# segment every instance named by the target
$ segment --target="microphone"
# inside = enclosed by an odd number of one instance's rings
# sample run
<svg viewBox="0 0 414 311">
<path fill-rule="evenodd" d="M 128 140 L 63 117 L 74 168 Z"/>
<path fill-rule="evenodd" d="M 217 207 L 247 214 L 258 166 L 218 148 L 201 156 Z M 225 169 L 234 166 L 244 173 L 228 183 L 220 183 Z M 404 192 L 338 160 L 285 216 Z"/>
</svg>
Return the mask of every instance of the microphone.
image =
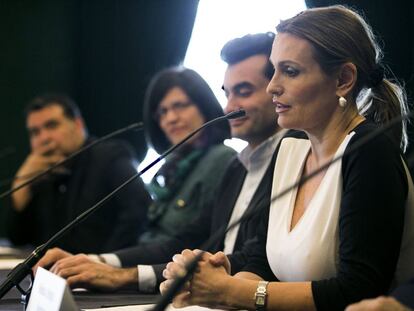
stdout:
<svg viewBox="0 0 414 311">
<path fill-rule="evenodd" d="M 0 199 L 1 199 L 32 183 L 44 176 L 56 168 L 65 164 L 80 154 L 88 150 L 97 144 L 98 144 L 115 136 L 133 129 L 141 130 L 143 127 L 143 122 L 134 123 L 129 125 L 125 127 L 112 132 L 104 136 L 81 148 L 64 159 L 54 164 L 48 168 L 42 171 L 18 186 L 8 190 L 0 194 Z M 24 178 L 27 176 L 17 176 L 17 178 Z M 11 179 L 12 182 L 15 178 Z"/>
<path fill-rule="evenodd" d="M 401 122 L 409 119 L 414 116 L 414 110 L 406 114 L 395 117 L 386 124 L 378 128 L 365 136 L 348 148 L 346 148 L 344 152 L 326 163 L 319 168 L 302 177 L 296 182 L 270 198 L 270 201 L 259 206 L 255 209 L 248 211 L 232 223 L 230 223 L 227 227 L 223 226 L 209 237 L 207 241 L 200 246 L 201 252 L 196 255 L 194 259 L 186 264 L 185 269 L 185 274 L 175 279 L 170 288 L 160 298 L 151 310 L 152 311 L 163 311 L 172 300 L 178 292 L 190 278 L 197 267 L 198 262 L 204 253 L 203 249 L 208 249 L 214 245 L 216 241 L 221 240 L 227 233 L 229 231 L 241 223 L 249 219 L 258 213 L 261 213 L 266 207 L 275 202 L 285 195 L 314 177 L 326 169 L 332 164 L 342 159 L 343 157 L 353 153 L 366 144 L 381 134 L 382 134 Z"/>
<path fill-rule="evenodd" d="M 29 256 L 29 257 L 19 264 L 8 274 L 7 278 L 0 286 L 0 299 L 14 286 L 18 287 L 20 282 L 28 275 L 32 273 L 32 268 L 53 244 L 67 232 L 87 218 L 126 186 L 151 168 L 171 153 L 178 148 L 203 129 L 215 123 L 239 116 L 246 115 L 243 109 L 211 120 L 205 123 L 200 127 L 193 131 L 177 144 L 172 146 L 152 162 L 140 171 L 132 176 L 111 192 L 87 210 L 78 216 L 54 235 L 47 241 L 43 244 L 37 247 Z"/>
</svg>

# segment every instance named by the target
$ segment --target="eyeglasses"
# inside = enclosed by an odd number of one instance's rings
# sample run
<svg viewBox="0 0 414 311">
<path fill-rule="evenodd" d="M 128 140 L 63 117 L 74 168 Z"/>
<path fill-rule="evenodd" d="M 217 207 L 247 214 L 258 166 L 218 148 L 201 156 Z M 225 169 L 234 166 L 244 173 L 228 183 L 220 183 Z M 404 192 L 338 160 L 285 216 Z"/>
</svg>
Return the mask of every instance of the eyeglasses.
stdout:
<svg viewBox="0 0 414 311">
<path fill-rule="evenodd" d="M 157 120 L 159 120 L 163 118 L 167 115 L 169 110 L 174 111 L 172 112 L 177 113 L 181 112 L 194 105 L 191 101 L 183 102 L 178 101 L 171 104 L 170 107 L 161 107 L 159 106 L 155 112 L 154 117 Z"/>
</svg>

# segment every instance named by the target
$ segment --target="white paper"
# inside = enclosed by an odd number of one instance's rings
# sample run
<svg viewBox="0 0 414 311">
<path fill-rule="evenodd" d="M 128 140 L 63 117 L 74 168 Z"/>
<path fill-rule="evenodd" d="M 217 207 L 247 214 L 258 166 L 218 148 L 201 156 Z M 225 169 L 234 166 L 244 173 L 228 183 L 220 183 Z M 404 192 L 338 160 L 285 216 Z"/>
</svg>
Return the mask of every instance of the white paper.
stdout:
<svg viewBox="0 0 414 311">
<path fill-rule="evenodd" d="M 79 310 L 68 288 L 64 279 L 40 267 L 39 267 L 37 271 L 32 290 L 31 295 L 27 309 L 27 311 L 36 311 L 40 310 L 57 311 L 72 311 Z"/>
</svg>

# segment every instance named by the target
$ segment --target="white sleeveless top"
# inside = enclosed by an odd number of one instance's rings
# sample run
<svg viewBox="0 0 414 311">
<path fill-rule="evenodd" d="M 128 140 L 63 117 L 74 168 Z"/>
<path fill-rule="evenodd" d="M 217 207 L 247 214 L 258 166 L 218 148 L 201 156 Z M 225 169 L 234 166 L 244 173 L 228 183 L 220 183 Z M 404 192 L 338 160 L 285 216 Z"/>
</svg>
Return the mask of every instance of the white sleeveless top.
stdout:
<svg viewBox="0 0 414 311">
<path fill-rule="evenodd" d="M 338 250 L 338 226 L 339 210 L 342 192 L 341 159 L 328 168 L 318 188 L 310 202 L 306 210 L 293 229 L 290 231 L 292 215 L 296 198 L 297 188 L 273 203 L 270 209 L 267 244 L 266 248 L 268 261 L 273 272 L 280 281 L 304 281 L 324 279 L 335 276 Z M 287 185 L 292 185 L 300 179 L 306 159 L 311 147 L 310 141 L 306 139 L 286 138 L 281 143 L 275 167 L 277 178 L 273 181 L 272 197 L 283 191 Z M 350 133 L 344 140 L 336 152 L 335 157 L 343 152 L 354 133 Z"/>
<path fill-rule="evenodd" d="M 271 204 L 266 249 L 267 258 L 274 275 L 281 281 L 287 282 L 304 281 L 315 281 L 335 277 L 337 272 L 339 249 L 339 215 L 342 193 L 342 159 L 331 165 L 326 172 L 318 188 L 302 216 L 292 230 L 290 230 L 293 211 L 297 193 L 297 188 L 291 191 Z M 290 138 L 285 138 L 281 143 L 275 166 L 275 178 L 273 182 L 272 197 L 284 191 L 288 185 L 292 185 L 299 180 L 302 174 L 306 159 L 311 147 L 310 141 L 306 139 Z M 409 188 L 406 204 L 405 223 L 400 256 L 393 285 L 399 284 L 414 276 L 414 190 L 412 181 L 409 173 L 406 168 Z M 335 158 L 343 153 L 355 132 L 350 132 L 339 147 L 334 157 Z"/>
</svg>

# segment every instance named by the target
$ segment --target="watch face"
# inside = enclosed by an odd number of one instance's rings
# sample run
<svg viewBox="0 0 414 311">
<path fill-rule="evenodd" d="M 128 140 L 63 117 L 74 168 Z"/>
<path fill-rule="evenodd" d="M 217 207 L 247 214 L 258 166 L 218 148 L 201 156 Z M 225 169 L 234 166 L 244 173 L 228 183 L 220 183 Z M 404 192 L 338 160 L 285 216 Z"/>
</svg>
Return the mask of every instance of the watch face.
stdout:
<svg viewBox="0 0 414 311">
<path fill-rule="evenodd" d="M 256 298 L 256 305 L 264 306 L 265 302 L 265 297 L 260 297 L 260 296 Z"/>
</svg>

